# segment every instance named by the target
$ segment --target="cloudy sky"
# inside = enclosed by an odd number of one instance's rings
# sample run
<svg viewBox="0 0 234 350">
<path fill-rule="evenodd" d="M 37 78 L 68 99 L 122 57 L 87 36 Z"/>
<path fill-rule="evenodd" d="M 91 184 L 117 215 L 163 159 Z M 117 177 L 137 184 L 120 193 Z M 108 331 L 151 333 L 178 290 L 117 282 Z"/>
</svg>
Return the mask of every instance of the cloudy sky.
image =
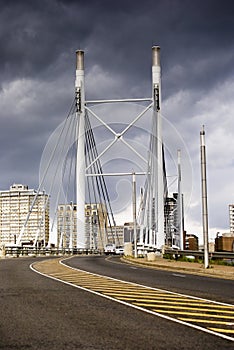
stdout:
<svg viewBox="0 0 234 350">
<path fill-rule="evenodd" d="M 190 158 L 193 175 L 185 167 L 183 175 L 184 182 L 192 182 L 191 200 L 186 211 L 185 223 L 187 232 L 202 235 L 201 217 L 200 168 L 199 131 L 204 123 L 206 131 L 207 163 L 210 237 L 214 237 L 217 231 L 224 232 L 229 230 L 228 205 L 234 202 L 234 142 L 233 138 L 234 126 L 234 2 L 230 0 L 167 0 L 123 1 L 93 0 L 79 1 L 59 0 L 9 1 L 0 0 L 0 162 L 1 166 L 0 179 L 0 190 L 8 189 L 12 183 L 26 183 L 32 188 L 37 188 L 39 180 L 39 167 L 43 150 L 51 134 L 66 117 L 74 96 L 75 51 L 82 48 L 85 52 L 86 98 L 91 99 L 138 97 L 148 97 L 151 93 L 151 47 L 159 44 L 161 48 L 163 116 L 183 141 Z"/>
</svg>

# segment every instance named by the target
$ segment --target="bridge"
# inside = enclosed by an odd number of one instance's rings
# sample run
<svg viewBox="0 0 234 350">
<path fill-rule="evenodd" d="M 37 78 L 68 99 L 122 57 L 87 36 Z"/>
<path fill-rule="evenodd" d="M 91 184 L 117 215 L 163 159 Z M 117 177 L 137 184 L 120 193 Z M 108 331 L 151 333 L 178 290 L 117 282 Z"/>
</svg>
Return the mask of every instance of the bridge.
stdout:
<svg viewBox="0 0 234 350">
<path fill-rule="evenodd" d="M 30 216 L 37 201 L 38 194 L 45 189 L 49 195 L 45 201 L 44 210 L 48 208 L 50 201 L 50 238 L 47 242 L 41 228 L 45 218 L 41 212 L 41 220 L 33 238 L 33 247 L 49 247 L 52 237 L 56 237 L 56 246 L 60 249 L 102 249 L 109 242 L 119 245 L 119 237 L 116 231 L 117 224 L 115 216 L 123 209 L 131 208 L 132 214 L 128 213 L 126 219 L 133 224 L 134 234 L 130 241 L 134 244 L 135 254 L 156 250 L 161 251 L 165 244 L 183 249 L 184 214 L 183 209 L 183 195 L 181 189 L 181 155 L 178 149 L 177 159 L 172 159 L 174 175 L 167 175 L 167 163 L 162 121 L 161 80 L 160 47 L 152 46 L 152 67 L 151 96 L 147 97 L 104 100 L 86 100 L 84 52 L 80 50 L 76 52 L 75 94 L 70 110 L 65 120 L 58 127 L 48 141 L 43 154 L 40 167 L 40 182 L 30 209 L 16 242 L 16 246 L 21 246 L 25 239 L 25 230 L 30 221 Z M 123 183 L 128 183 L 128 188 L 125 195 L 125 186 L 121 190 L 126 201 L 123 205 L 115 188 Z M 172 210 L 168 200 L 169 191 L 173 183 L 175 195 Z M 129 194 L 129 184 L 131 184 L 131 191 Z M 169 183 L 170 176 L 174 179 Z"/>
</svg>

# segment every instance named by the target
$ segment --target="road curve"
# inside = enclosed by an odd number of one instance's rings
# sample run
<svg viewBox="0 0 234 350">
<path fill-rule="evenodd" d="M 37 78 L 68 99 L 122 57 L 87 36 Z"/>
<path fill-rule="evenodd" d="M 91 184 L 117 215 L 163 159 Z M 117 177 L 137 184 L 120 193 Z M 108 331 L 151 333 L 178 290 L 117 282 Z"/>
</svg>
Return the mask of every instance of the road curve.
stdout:
<svg viewBox="0 0 234 350">
<path fill-rule="evenodd" d="M 0 349 L 10 350 L 15 349 L 48 349 L 158 349 L 213 349 L 233 349 L 233 343 L 229 341 L 162 319 L 100 297 L 87 292 L 45 277 L 35 273 L 29 268 L 30 264 L 41 259 L 38 258 L 0 259 L 0 287 L 1 307 L 0 330 Z"/>
<path fill-rule="evenodd" d="M 159 270 L 141 266 L 136 266 L 120 261 L 120 258 L 116 256 L 111 256 L 107 257 L 103 256 L 89 256 L 87 257 L 76 257 L 66 260 L 67 265 L 80 268 L 92 272 L 104 275 L 146 285 L 150 287 L 165 289 L 171 291 L 209 299 L 216 301 L 227 303 L 234 304 L 234 280 L 218 279 L 211 277 L 188 274 L 182 272 Z"/>
</svg>

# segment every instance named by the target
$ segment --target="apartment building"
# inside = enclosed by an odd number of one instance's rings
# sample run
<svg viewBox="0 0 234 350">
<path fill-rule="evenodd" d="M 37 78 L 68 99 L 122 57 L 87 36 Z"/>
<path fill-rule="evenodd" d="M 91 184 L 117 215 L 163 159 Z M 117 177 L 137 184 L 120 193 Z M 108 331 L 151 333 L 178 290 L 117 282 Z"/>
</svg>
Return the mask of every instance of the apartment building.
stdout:
<svg viewBox="0 0 234 350">
<path fill-rule="evenodd" d="M 49 240 L 49 197 L 44 191 L 38 192 L 33 189 L 29 189 L 28 186 L 20 184 L 13 184 L 9 190 L 0 191 L 0 245 L 10 246 L 15 244 L 28 245 L 46 246 Z"/>
</svg>

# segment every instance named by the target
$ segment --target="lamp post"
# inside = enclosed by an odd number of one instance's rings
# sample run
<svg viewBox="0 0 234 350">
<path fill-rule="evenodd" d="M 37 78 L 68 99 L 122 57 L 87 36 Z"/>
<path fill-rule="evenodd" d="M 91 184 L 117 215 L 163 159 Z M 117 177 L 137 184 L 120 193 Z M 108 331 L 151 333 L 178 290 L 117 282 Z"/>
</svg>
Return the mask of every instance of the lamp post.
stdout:
<svg viewBox="0 0 234 350">
<path fill-rule="evenodd" d="M 132 193 L 133 211 L 133 218 L 134 236 L 134 257 L 137 258 L 137 231 L 136 214 L 136 181 L 135 172 L 133 172 L 132 175 Z"/>
<path fill-rule="evenodd" d="M 200 139 L 201 159 L 201 177 L 202 197 L 202 212 L 203 230 L 204 250 L 204 266 L 205 268 L 209 268 L 209 259 L 208 238 L 208 219 L 207 198 L 207 190 L 206 169 L 206 158 L 205 137 L 205 133 L 204 126 L 203 126 L 201 131 L 200 132 Z"/>
</svg>

